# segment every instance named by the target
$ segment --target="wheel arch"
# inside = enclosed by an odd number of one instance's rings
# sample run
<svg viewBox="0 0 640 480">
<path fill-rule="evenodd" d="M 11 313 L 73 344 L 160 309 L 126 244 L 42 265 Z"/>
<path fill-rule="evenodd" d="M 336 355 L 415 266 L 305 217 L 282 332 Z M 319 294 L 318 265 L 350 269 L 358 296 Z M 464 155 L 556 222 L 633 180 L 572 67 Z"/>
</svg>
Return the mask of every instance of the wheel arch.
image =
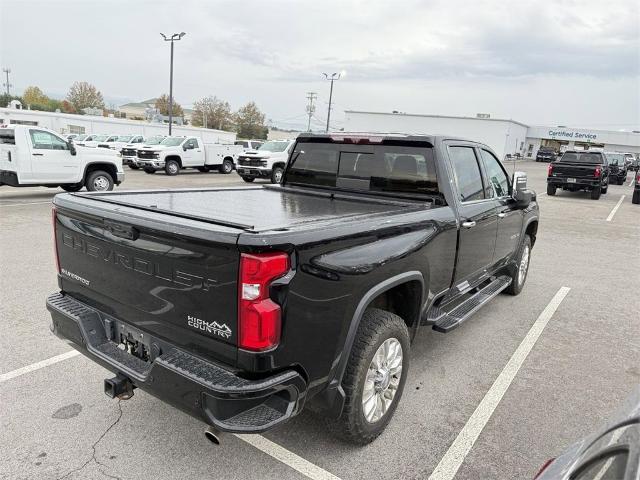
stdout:
<svg viewBox="0 0 640 480">
<path fill-rule="evenodd" d="M 86 165 L 84 171 L 82 178 L 81 183 L 86 183 L 88 176 L 93 172 L 98 170 L 102 170 L 108 173 L 112 177 L 114 184 L 117 180 L 117 168 L 114 164 L 106 162 L 93 162 Z"/>
<path fill-rule="evenodd" d="M 173 154 L 166 157 L 165 158 L 165 163 L 171 160 L 177 161 L 181 169 L 183 166 L 181 156 Z"/>
<path fill-rule="evenodd" d="M 524 232 L 525 235 L 529 235 L 531 239 L 531 243 L 532 247 L 534 246 L 536 239 L 538 228 L 539 221 L 537 217 L 532 219 L 525 225 Z"/>
</svg>

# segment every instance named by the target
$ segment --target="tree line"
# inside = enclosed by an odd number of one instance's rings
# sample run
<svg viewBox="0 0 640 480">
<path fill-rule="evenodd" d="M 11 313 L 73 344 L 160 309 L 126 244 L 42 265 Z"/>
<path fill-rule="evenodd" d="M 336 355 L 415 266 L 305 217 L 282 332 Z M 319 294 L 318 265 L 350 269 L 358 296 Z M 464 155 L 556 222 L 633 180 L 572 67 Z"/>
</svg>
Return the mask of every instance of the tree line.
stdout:
<svg viewBox="0 0 640 480">
<path fill-rule="evenodd" d="M 207 96 L 195 102 L 191 122 L 193 126 L 230 131 L 236 131 L 240 138 L 267 138 L 268 129 L 265 123 L 265 114 L 261 112 L 256 103 L 252 101 L 233 112 L 229 103 L 214 96 Z M 65 99 L 61 100 L 50 98 L 37 86 L 30 86 L 25 89 L 22 96 L 10 96 L 5 93 L 0 96 L 0 105 L 5 106 L 9 104 L 11 100 L 18 100 L 26 107 L 36 110 L 53 112 L 58 110 L 65 113 L 81 114 L 84 108 L 106 109 L 102 93 L 93 85 L 87 82 L 75 82 L 70 88 Z M 155 108 L 163 115 L 168 115 L 169 97 L 166 93 L 156 99 Z M 184 109 L 174 99 L 172 109 L 173 117 L 184 117 Z M 117 113 L 116 109 L 110 109 L 107 113 Z"/>
</svg>

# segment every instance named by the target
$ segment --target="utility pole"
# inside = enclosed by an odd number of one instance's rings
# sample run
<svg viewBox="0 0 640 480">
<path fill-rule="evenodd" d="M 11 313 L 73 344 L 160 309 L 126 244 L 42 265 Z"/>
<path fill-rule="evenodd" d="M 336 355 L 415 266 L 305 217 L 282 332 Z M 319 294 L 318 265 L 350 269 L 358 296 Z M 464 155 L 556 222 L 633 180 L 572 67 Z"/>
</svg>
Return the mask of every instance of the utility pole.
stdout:
<svg viewBox="0 0 640 480">
<path fill-rule="evenodd" d="M 164 40 L 171 42 L 170 55 L 170 81 L 169 104 L 169 137 L 172 133 L 173 101 L 173 97 L 172 93 L 173 85 L 173 69 L 174 47 L 174 42 L 180 40 L 186 33 L 182 32 L 171 35 L 171 37 L 168 37 L 162 33 L 160 33 Z"/>
<path fill-rule="evenodd" d="M 6 87 L 6 92 L 7 96 L 10 96 L 10 89 L 13 85 L 9 82 L 9 74 L 11 73 L 11 69 L 9 68 L 3 68 L 2 72 L 6 74 L 6 83 L 5 83 L 2 85 Z"/>
<path fill-rule="evenodd" d="M 315 106 L 313 102 L 317 97 L 317 93 L 313 92 L 307 92 L 307 97 L 306 97 L 309 101 L 309 103 L 306 108 L 306 109 L 308 116 L 308 126 L 307 131 L 310 132 L 311 130 L 310 125 L 312 116 L 315 111 Z"/>
<path fill-rule="evenodd" d="M 328 110 L 327 115 L 326 132 L 328 132 L 330 127 L 330 119 L 332 99 L 333 86 L 334 82 L 340 79 L 342 73 L 333 73 L 330 75 L 326 73 L 323 73 L 326 79 L 330 81 L 330 92 Z"/>
</svg>

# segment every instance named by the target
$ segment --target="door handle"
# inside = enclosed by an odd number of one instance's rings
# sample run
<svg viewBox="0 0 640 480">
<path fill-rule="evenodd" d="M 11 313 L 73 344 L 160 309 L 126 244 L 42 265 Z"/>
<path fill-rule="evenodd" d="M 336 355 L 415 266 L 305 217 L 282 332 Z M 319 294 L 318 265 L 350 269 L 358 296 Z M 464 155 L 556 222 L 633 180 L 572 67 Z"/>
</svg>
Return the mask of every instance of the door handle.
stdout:
<svg viewBox="0 0 640 480">
<path fill-rule="evenodd" d="M 462 227 L 467 228 L 467 229 L 476 226 L 476 222 L 474 221 L 466 221 L 462 223 Z"/>
<path fill-rule="evenodd" d="M 43 154 L 41 153 L 34 153 L 31 155 L 36 156 L 43 156 Z"/>
<path fill-rule="evenodd" d="M 506 213 L 502 212 L 501 212 L 496 215 L 500 218 L 502 218 L 506 217 Z"/>
</svg>

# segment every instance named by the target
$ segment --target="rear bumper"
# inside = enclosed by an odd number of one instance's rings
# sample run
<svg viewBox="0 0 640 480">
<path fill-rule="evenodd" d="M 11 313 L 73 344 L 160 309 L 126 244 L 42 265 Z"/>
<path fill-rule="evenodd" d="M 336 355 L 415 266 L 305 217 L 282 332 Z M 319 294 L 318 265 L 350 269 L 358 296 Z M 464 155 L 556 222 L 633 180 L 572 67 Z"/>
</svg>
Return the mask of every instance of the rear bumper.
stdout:
<svg viewBox="0 0 640 480">
<path fill-rule="evenodd" d="M 238 373 L 209 362 L 150 337 L 151 350 L 157 349 L 157 355 L 151 362 L 146 362 L 120 349 L 109 337 L 116 337 L 113 326 L 118 324 L 116 319 L 67 295 L 56 293 L 47 298 L 47 307 L 52 317 L 51 330 L 86 356 L 111 371 L 129 378 L 134 385 L 194 417 L 198 418 L 222 431 L 248 433 L 262 432 L 288 420 L 303 408 L 307 384 L 296 370 L 286 370 L 270 376 L 251 380 L 244 378 Z"/>
<path fill-rule="evenodd" d="M 590 188 L 604 186 L 605 184 L 602 179 L 586 178 L 575 178 L 575 182 L 569 182 L 568 179 L 570 177 L 547 177 L 547 183 L 558 187 L 569 186 L 577 186 L 581 188 L 592 187 Z"/>
</svg>

